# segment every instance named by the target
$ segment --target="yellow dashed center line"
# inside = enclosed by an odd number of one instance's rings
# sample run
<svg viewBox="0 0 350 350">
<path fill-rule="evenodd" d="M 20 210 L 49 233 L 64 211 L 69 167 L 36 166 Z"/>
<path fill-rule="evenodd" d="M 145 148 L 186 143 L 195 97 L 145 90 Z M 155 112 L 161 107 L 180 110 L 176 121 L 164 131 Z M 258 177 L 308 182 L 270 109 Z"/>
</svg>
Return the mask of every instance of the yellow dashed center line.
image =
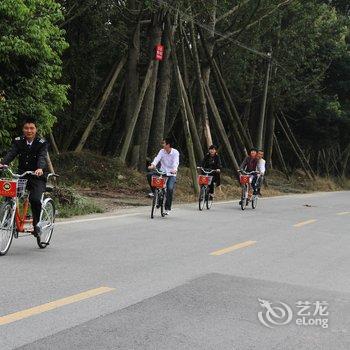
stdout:
<svg viewBox="0 0 350 350">
<path fill-rule="evenodd" d="M 5 325 L 26 318 L 46 312 L 52 310 L 56 309 L 60 307 L 78 302 L 87 299 L 115 290 L 114 288 L 104 287 L 94 289 L 90 290 L 54 301 L 34 307 L 24 310 L 3 316 L 0 317 L 0 325 Z"/>
<path fill-rule="evenodd" d="M 219 256 L 233 251 L 253 245 L 257 243 L 256 241 L 248 241 L 240 243 L 239 243 L 229 247 L 219 250 L 215 251 L 209 254 L 215 256 Z"/>
<path fill-rule="evenodd" d="M 350 215 L 350 212 L 340 212 L 336 214 L 340 216 L 346 215 Z"/>
<path fill-rule="evenodd" d="M 312 220 L 308 220 L 306 221 L 300 222 L 292 226 L 299 228 L 297 227 L 300 227 L 314 223 L 318 220 L 315 219 L 310 219 Z"/>
</svg>

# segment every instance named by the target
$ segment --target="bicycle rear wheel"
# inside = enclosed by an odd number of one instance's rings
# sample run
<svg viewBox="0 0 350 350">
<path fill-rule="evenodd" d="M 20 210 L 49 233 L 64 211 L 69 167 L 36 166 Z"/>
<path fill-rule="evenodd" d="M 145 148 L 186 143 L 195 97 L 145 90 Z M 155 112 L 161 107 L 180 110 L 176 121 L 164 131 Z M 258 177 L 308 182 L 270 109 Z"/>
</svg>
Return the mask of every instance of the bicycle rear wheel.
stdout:
<svg viewBox="0 0 350 350">
<path fill-rule="evenodd" d="M 6 202 L 0 205 L 0 256 L 6 255 L 11 245 L 13 238 L 14 228 L 15 230 L 14 221 L 14 214 L 13 207 L 11 203 Z"/>
<path fill-rule="evenodd" d="M 248 186 L 244 185 L 242 187 L 242 193 L 240 205 L 241 205 L 241 209 L 244 210 L 245 210 L 246 206 L 247 206 L 248 190 Z"/>
<path fill-rule="evenodd" d="M 152 203 L 151 213 L 151 217 L 153 220 L 154 216 L 154 213 L 156 209 L 156 207 L 158 203 L 158 190 L 155 190 Z"/>
<path fill-rule="evenodd" d="M 205 186 L 201 186 L 200 191 L 198 203 L 199 205 L 199 209 L 201 212 L 204 208 L 206 199 L 206 190 Z"/>
<path fill-rule="evenodd" d="M 44 201 L 42 208 L 39 224 L 41 231 L 40 237 L 37 238 L 37 242 L 38 246 L 42 249 L 46 248 L 49 244 L 53 234 L 55 217 L 55 207 L 54 203 L 52 199 L 49 198 Z"/>
</svg>

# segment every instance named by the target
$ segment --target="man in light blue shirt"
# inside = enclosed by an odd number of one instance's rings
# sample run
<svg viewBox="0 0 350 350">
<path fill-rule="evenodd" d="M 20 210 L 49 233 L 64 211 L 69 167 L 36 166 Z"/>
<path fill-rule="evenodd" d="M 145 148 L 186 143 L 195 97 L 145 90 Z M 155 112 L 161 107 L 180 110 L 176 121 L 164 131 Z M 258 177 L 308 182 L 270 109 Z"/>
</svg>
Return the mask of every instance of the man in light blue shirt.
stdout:
<svg viewBox="0 0 350 350">
<path fill-rule="evenodd" d="M 179 163 L 179 153 L 176 149 L 172 147 L 172 142 L 169 138 L 165 138 L 162 143 L 163 147 L 158 153 L 151 164 L 147 169 L 152 170 L 159 166 L 161 170 L 165 172 L 167 176 L 167 190 L 165 206 L 165 214 L 168 215 L 171 209 L 174 189 Z M 154 189 L 151 186 L 151 179 L 155 172 L 150 172 L 147 176 L 152 192 L 150 195 L 153 196 Z"/>
</svg>

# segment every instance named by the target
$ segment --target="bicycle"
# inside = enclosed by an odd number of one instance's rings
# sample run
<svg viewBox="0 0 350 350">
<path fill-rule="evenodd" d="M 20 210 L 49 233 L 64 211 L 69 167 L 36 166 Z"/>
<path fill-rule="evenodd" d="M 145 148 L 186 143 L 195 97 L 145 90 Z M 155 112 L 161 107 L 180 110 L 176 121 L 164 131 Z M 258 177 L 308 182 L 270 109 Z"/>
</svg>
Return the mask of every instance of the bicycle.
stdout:
<svg viewBox="0 0 350 350">
<path fill-rule="evenodd" d="M 7 171 L 12 178 L 11 180 L 7 179 L 0 179 L 0 196 L 5 198 L 4 202 L 0 205 L 0 256 L 6 255 L 9 250 L 13 240 L 19 238 L 20 234 L 33 234 L 32 220 L 28 214 L 30 205 L 28 192 L 26 192 L 27 179 L 24 179 L 25 176 L 36 176 L 34 172 L 28 171 L 22 174 L 15 174 L 7 167 L 1 169 Z M 40 249 L 46 248 L 50 243 L 54 228 L 55 214 L 56 214 L 54 202 L 50 197 L 46 197 L 43 193 L 42 200 L 42 208 L 38 225 L 39 229 L 39 233 L 36 239 Z M 58 177 L 58 174 L 50 173 L 46 178 Z M 46 192 L 51 192 L 54 187 L 46 186 Z M 20 207 L 22 204 L 22 210 Z"/>
<path fill-rule="evenodd" d="M 164 209 L 166 194 L 166 185 L 167 181 L 166 172 L 160 171 L 162 170 L 155 169 L 155 170 L 159 176 L 155 175 L 152 176 L 151 181 L 151 186 L 154 190 L 154 194 L 152 203 L 151 216 L 152 220 L 154 217 L 154 213 L 156 209 L 160 209 L 161 216 L 164 217 L 165 215 L 165 207 Z"/>
<path fill-rule="evenodd" d="M 251 188 L 250 180 L 251 176 L 252 175 L 256 175 L 260 173 L 256 171 L 248 172 L 241 170 L 240 169 L 239 174 L 240 172 L 240 178 L 239 176 L 241 187 L 242 185 L 242 192 L 240 204 L 241 205 L 241 209 L 244 210 L 248 205 L 250 201 L 252 205 L 252 209 L 256 209 L 258 201 L 258 195 L 254 193 L 252 195 L 250 199 L 249 196 L 249 192 Z"/>
<path fill-rule="evenodd" d="M 213 179 L 213 178 L 214 177 L 209 175 L 216 172 L 216 170 L 209 169 L 205 169 L 202 167 L 197 167 L 197 169 L 202 171 L 205 175 L 198 175 L 198 183 L 200 186 L 200 190 L 198 202 L 199 206 L 199 210 L 203 211 L 205 204 L 208 211 L 211 207 L 213 202 L 213 197 L 209 192 L 210 188 L 208 187 L 210 186 Z"/>
</svg>

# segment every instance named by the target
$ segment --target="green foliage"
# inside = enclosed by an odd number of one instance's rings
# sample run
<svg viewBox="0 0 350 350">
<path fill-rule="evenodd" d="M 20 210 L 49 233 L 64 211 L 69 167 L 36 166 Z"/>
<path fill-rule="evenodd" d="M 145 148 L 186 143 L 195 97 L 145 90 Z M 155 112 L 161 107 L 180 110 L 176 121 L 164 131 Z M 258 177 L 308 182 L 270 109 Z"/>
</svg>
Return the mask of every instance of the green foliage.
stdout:
<svg viewBox="0 0 350 350">
<path fill-rule="evenodd" d="M 94 213 L 101 213 L 104 211 L 99 206 L 95 204 L 92 200 L 77 194 L 71 187 L 64 186 L 60 186 L 55 188 L 52 194 L 58 210 L 59 217 L 64 218 L 80 215 L 84 215 Z"/>
<path fill-rule="evenodd" d="M 1 125 L 0 138 L 0 144 L 8 142 L 12 131 L 23 116 L 33 116 L 38 118 L 43 133 L 47 133 L 55 121 L 54 113 L 61 108 L 67 101 L 66 96 L 67 86 L 57 83 L 61 76 L 61 56 L 67 45 L 64 39 L 64 33 L 56 24 L 63 19 L 60 7 L 54 0 L 1 0 L 0 8 L 0 90 L 2 97 L 0 101 L 0 121 Z"/>
</svg>

